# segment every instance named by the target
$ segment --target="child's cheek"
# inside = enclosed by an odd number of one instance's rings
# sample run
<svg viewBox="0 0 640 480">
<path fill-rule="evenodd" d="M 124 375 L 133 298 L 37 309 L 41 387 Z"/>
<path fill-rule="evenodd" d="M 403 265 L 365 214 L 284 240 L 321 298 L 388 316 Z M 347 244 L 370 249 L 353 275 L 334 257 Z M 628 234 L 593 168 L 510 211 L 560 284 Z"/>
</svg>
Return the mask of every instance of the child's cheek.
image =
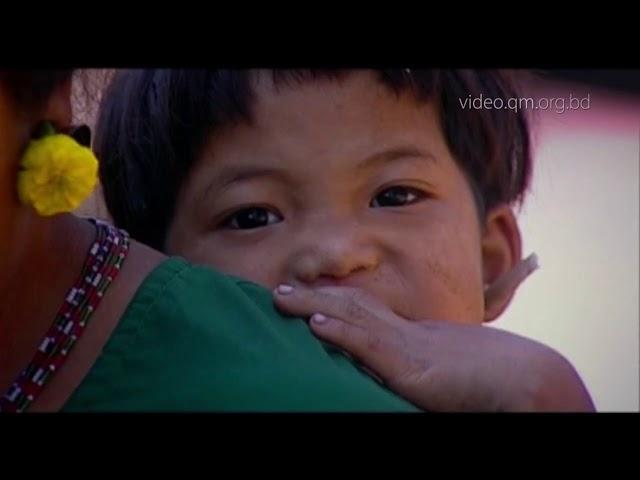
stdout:
<svg viewBox="0 0 640 480">
<path fill-rule="evenodd" d="M 411 310 L 425 314 L 431 318 L 466 323 L 482 323 L 484 304 L 482 293 L 481 257 L 479 242 L 476 235 L 462 235 L 462 229 L 458 228 L 455 223 L 442 223 L 430 229 L 405 250 L 403 262 L 405 273 L 406 283 L 412 284 L 412 298 L 405 299 L 411 306 Z"/>
</svg>

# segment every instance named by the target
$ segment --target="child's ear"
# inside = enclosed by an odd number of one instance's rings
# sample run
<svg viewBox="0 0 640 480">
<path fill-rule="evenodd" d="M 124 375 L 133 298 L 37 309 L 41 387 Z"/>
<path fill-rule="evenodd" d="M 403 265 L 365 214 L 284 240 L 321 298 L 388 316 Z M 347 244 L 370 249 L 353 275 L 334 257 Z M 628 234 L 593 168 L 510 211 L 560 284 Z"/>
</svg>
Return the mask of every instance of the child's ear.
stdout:
<svg viewBox="0 0 640 480">
<path fill-rule="evenodd" d="M 511 301 L 517 284 L 501 295 L 486 295 L 492 286 L 508 273 L 513 270 L 520 261 L 522 256 L 522 247 L 520 231 L 514 214 L 511 208 L 504 203 L 491 209 L 487 215 L 481 242 L 483 266 L 483 279 L 485 286 L 485 308 L 484 321 L 489 322 L 496 319 L 504 311 Z"/>
</svg>

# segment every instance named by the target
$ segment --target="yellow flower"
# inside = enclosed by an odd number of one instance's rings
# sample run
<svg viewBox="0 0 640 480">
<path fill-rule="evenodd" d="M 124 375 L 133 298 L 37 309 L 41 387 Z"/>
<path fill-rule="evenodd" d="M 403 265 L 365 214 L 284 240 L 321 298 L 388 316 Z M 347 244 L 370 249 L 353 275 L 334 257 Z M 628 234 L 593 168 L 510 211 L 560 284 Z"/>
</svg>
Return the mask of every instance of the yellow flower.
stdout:
<svg viewBox="0 0 640 480">
<path fill-rule="evenodd" d="M 18 194 L 23 204 L 32 205 L 40 215 L 49 216 L 59 213 L 74 211 L 86 199 L 90 196 L 97 182 L 98 162 L 91 150 L 78 144 L 75 140 L 66 135 L 56 134 L 46 136 L 40 139 L 31 141 L 23 157 L 18 179 Z"/>
</svg>

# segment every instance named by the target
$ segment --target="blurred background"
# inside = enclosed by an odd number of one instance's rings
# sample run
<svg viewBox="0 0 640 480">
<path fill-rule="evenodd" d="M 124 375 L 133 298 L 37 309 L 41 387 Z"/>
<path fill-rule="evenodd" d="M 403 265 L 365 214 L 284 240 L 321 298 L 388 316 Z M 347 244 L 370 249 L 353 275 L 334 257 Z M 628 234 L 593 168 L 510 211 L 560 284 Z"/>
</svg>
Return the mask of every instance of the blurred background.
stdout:
<svg viewBox="0 0 640 480">
<path fill-rule="evenodd" d="M 557 349 L 572 362 L 588 386 L 599 411 L 639 411 L 640 371 L 639 346 L 639 300 L 640 108 L 640 70 L 563 70 L 542 72 L 541 78 L 528 85 L 529 95 L 538 99 L 565 98 L 568 105 L 569 97 L 589 98 L 588 108 L 574 110 L 550 109 L 536 111 L 534 176 L 530 193 L 519 216 L 524 242 L 525 253 L 537 252 L 541 266 L 522 286 L 510 307 L 494 326 L 532 337 Z"/>
<path fill-rule="evenodd" d="M 525 95 L 536 98 L 536 106 L 549 104 L 549 108 L 535 111 L 534 137 L 535 163 L 531 190 L 519 215 L 525 254 L 537 252 L 541 266 L 520 288 L 508 310 L 493 325 L 540 341 L 556 349 L 572 362 L 586 383 L 599 411 L 640 411 L 640 365 L 639 350 L 640 328 L 639 267 L 640 143 L 640 70 L 542 70 L 527 84 Z M 75 106 L 76 122 L 93 125 L 98 97 L 79 94 Z M 79 213 L 106 218 L 107 214 L 98 192 L 80 208 Z M 111 71 L 93 71 L 88 76 L 93 93 L 108 79 Z M 583 100 L 582 107 L 575 109 L 569 108 L 569 96 Z M 551 99 L 565 99 L 564 109 L 557 108 Z"/>
</svg>

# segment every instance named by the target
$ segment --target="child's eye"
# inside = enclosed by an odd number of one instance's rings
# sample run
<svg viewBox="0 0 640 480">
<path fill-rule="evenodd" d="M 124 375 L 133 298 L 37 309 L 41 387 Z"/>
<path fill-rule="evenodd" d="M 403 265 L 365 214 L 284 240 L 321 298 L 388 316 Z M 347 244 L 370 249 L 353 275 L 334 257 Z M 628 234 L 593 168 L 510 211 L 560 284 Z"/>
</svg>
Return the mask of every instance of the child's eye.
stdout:
<svg viewBox="0 0 640 480">
<path fill-rule="evenodd" d="M 267 226 L 282 221 L 282 217 L 280 215 L 261 207 L 251 207 L 238 210 L 225 219 L 222 224 L 223 228 L 234 229 L 238 230 L 253 229 Z"/>
<path fill-rule="evenodd" d="M 386 189 L 379 193 L 371 202 L 370 206 L 374 208 L 387 207 L 393 207 L 409 205 L 423 199 L 426 195 L 421 191 L 411 187 L 395 186 Z"/>
</svg>

